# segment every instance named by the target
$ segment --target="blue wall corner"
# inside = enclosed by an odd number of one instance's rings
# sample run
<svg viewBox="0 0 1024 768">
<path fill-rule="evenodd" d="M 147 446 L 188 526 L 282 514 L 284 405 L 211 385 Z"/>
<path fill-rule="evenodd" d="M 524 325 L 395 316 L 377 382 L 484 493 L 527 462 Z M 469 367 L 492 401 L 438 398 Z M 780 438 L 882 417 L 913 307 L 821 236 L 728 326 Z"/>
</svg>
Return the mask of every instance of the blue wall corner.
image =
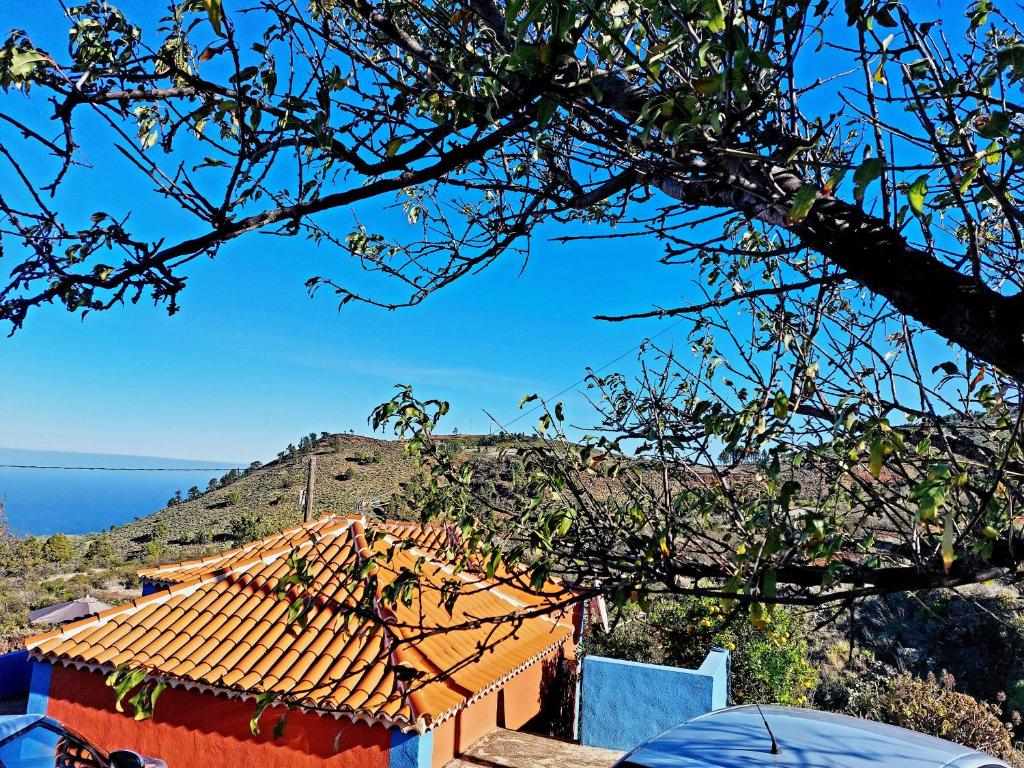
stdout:
<svg viewBox="0 0 1024 768">
<path fill-rule="evenodd" d="M 711 650 L 697 672 L 712 678 L 712 691 L 711 710 L 717 710 L 728 706 L 730 695 L 730 681 L 731 659 L 729 651 L 719 648 Z"/>
<path fill-rule="evenodd" d="M 392 730 L 389 757 L 389 768 L 431 768 L 433 754 L 433 732 L 429 731 L 423 734 L 402 732 L 396 728 Z"/>
<path fill-rule="evenodd" d="M 26 713 L 31 714 L 47 714 L 52 667 L 49 663 L 33 660 L 31 666 L 32 667 Z"/>
<path fill-rule="evenodd" d="M 0 697 L 12 697 L 25 695 L 28 691 L 31 678 L 32 662 L 26 650 L 19 650 L 4 654 L 0 654 Z"/>
<path fill-rule="evenodd" d="M 580 709 L 580 742 L 585 745 L 620 750 L 630 750 L 667 729 L 689 719 L 725 706 L 728 698 L 729 655 L 727 651 L 717 650 L 711 653 L 698 670 L 652 665 L 593 656 L 585 657 L 583 664 Z"/>
</svg>

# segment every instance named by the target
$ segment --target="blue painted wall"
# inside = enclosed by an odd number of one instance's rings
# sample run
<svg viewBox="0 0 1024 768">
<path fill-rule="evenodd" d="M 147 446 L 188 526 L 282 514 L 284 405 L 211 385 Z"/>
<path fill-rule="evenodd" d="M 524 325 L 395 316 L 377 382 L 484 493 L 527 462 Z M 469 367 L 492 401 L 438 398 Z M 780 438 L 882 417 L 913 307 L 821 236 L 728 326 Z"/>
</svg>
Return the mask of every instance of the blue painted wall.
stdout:
<svg viewBox="0 0 1024 768">
<path fill-rule="evenodd" d="M 21 650 L 0 655 L 0 697 L 11 697 L 23 695 L 28 691 L 31 674 L 31 663 L 27 651 Z"/>
<path fill-rule="evenodd" d="M 426 734 L 404 733 L 396 729 L 392 729 L 391 738 L 391 748 L 389 754 L 389 768 L 431 768 L 432 762 L 433 740 L 433 732 L 429 730 Z"/>
<path fill-rule="evenodd" d="M 31 664 L 31 677 L 26 712 L 30 714 L 47 714 L 52 667 L 49 663 L 33 660 Z"/>
<path fill-rule="evenodd" d="M 142 581 L 142 597 L 157 592 L 161 588 L 146 580 Z"/>
<path fill-rule="evenodd" d="M 626 751 L 669 728 L 691 718 L 727 706 L 729 693 L 729 653 L 717 650 L 711 652 L 698 670 L 652 665 L 588 655 L 583 662 L 580 709 L 580 742 L 586 745 Z"/>
</svg>

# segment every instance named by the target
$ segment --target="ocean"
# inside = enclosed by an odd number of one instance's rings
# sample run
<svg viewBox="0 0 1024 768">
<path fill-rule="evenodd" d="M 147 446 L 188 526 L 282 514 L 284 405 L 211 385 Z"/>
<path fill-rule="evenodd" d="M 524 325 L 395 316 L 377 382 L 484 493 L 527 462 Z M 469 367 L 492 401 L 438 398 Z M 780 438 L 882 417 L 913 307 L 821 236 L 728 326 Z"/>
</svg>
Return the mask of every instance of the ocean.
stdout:
<svg viewBox="0 0 1024 768">
<path fill-rule="evenodd" d="M 58 532 L 77 534 L 100 531 L 150 513 L 163 507 L 176 490 L 184 492 L 194 484 L 203 490 L 212 478 L 223 476 L 227 467 L 248 465 L 235 462 L 214 462 L 148 457 L 0 448 L 0 465 L 18 464 L 23 465 L 74 467 L 198 468 L 199 471 L 104 471 L 11 468 L 0 466 L 0 498 L 5 502 L 8 525 L 15 534 L 47 536 Z"/>
</svg>

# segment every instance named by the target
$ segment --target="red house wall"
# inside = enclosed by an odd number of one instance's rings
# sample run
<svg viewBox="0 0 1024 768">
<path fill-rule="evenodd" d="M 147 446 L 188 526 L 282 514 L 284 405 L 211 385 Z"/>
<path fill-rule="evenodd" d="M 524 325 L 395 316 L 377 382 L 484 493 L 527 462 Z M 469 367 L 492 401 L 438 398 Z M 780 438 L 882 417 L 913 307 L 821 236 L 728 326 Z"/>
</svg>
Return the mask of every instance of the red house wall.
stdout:
<svg viewBox="0 0 1024 768">
<path fill-rule="evenodd" d="M 284 736 L 272 741 L 272 730 L 281 710 L 268 709 L 261 719 L 261 734 L 253 737 L 248 726 L 256 704 L 252 701 L 230 699 L 196 691 L 167 688 L 157 701 L 154 719 L 137 722 L 129 715 L 114 710 L 114 693 L 100 674 L 54 665 L 52 673 L 47 714 L 77 729 L 105 750 L 128 748 L 166 760 L 170 768 L 361 768 L 389 768 L 390 731 L 381 727 L 299 712 L 289 713 Z"/>
</svg>

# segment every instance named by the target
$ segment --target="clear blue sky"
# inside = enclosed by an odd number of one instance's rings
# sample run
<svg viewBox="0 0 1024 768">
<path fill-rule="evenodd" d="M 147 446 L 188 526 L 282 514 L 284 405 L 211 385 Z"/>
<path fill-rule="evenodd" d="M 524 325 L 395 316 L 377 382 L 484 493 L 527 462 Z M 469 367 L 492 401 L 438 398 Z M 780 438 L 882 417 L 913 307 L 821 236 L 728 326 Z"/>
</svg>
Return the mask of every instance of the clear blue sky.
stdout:
<svg viewBox="0 0 1024 768">
<path fill-rule="evenodd" d="M 36 313 L 15 337 L 0 340 L 1 446 L 240 460 L 269 457 L 302 434 L 315 430 L 367 430 L 366 418 L 373 406 L 390 396 L 394 383 L 411 383 L 421 392 L 453 401 L 452 425 L 465 432 L 488 432 L 484 407 L 503 420 L 516 416 L 518 399 L 526 392 L 553 394 L 582 376 L 587 365 L 602 365 L 660 328 L 659 323 L 610 325 L 589 319 L 598 311 L 646 306 L 654 295 L 671 302 L 682 292 L 684 274 L 656 267 L 656 246 L 635 244 L 626 254 L 618 243 L 563 246 L 539 241 L 525 275 L 517 277 L 520 264 L 506 261 L 437 295 L 420 307 L 394 313 L 349 305 L 339 314 L 330 296 L 309 300 L 302 285 L 325 255 L 303 241 L 259 237 L 228 246 L 217 260 L 195 266 L 178 315 L 142 304 L 88 317 L 84 322 L 54 307 Z"/>
</svg>

